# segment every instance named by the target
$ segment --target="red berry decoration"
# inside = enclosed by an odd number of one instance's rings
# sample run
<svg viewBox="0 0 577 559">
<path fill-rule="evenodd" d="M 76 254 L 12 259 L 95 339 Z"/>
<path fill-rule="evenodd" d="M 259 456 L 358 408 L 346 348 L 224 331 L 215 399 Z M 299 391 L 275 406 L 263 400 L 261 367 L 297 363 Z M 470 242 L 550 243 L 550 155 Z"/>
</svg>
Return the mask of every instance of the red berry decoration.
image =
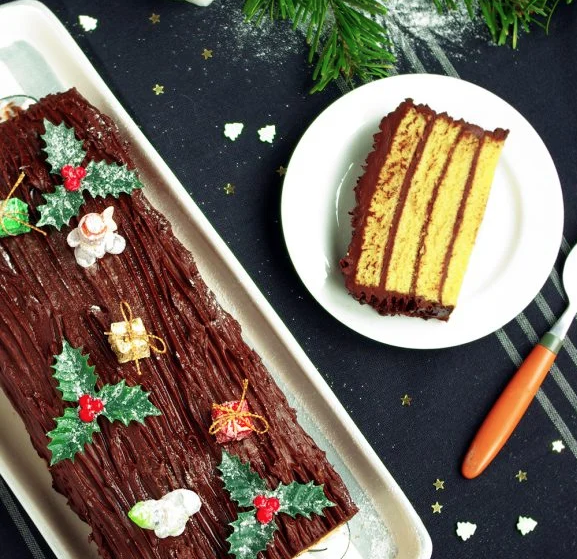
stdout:
<svg viewBox="0 0 577 559">
<path fill-rule="evenodd" d="M 60 173 L 62 177 L 67 178 L 72 177 L 75 170 L 75 168 L 71 165 L 64 165 L 61 169 Z"/>
<path fill-rule="evenodd" d="M 89 408 L 90 406 L 90 402 L 92 401 L 92 397 L 88 394 L 85 394 L 80 397 L 78 401 L 81 408 Z"/>
<path fill-rule="evenodd" d="M 100 413 L 104 410 L 104 405 L 101 399 L 97 398 L 93 398 L 91 402 L 91 409 L 96 413 Z"/>
<path fill-rule="evenodd" d="M 79 417 L 82 421 L 87 423 L 92 422 L 95 418 L 95 412 L 89 408 L 80 408 L 79 412 L 78 413 Z"/>
<path fill-rule="evenodd" d="M 274 516 L 274 515 L 273 511 L 268 508 L 264 507 L 266 508 L 261 508 L 257 509 L 256 515 L 256 519 L 262 524 L 267 524 L 271 522 Z"/>
<path fill-rule="evenodd" d="M 266 503 L 266 507 L 272 511 L 274 513 L 278 512 L 280 508 L 280 502 L 278 498 L 274 497 L 271 497 L 267 499 Z"/>
<path fill-rule="evenodd" d="M 267 498 L 266 496 L 261 494 L 256 496 L 253 500 L 253 505 L 257 508 L 256 515 L 257 520 L 262 524 L 267 524 L 271 522 L 276 512 L 278 512 L 280 508 L 280 502 L 278 498 L 272 497 Z"/>
<path fill-rule="evenodd" d="M 75 172 L 74 176 L 79 179 L 83 179 L 86 175 L 87 173 L 85 168 L 80 166 L 75 168 Z"/>
<path fill-rule="evenodd" d="M 93 397 L 88 394 L 84 394 L 78 400 L 80 408 L 78 414 L 80 419 L 85 422 L 90 422 L 94 420 L 96 416 L 104 410 L 104 405 L 101 399 Z"/>
<path fill-rule="evenodd" d="M 64 179 L 64 186 L 66 190 L 71 191 L 76 191 L 80 188 L 81 184 L 81 180 L 86 176 L 86 169 L 80 166 L 76 167 L 69 165 L 64 165 L 61 169 L 60 173 Z"/>
<path fill-rule="evenodd" d="M 253 499 L 253 503 L 256 508 L 262 508 L 267 506 L 268 498 L 264 495 L 258 495 Z"/>
<path fill-rule="evenodd" d="M 69 178 L 65 179 L 64 184 L 65 189 L 69 191 L 75 191 L 79 190 L 80 186 L 80 180 L 74 177 Z"/>
</svg>

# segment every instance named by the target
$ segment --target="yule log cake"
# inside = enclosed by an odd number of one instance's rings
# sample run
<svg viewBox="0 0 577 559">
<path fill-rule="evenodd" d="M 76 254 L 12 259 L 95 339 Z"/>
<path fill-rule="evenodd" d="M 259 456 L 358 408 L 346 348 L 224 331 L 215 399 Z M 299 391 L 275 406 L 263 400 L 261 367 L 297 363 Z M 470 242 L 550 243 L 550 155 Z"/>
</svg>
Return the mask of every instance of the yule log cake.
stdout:
<svg viewBox="0 0 577 559">
<path fill-rule="evenodd" d="M 55 489 L 66 497 L 71 508 L 89 525 L 101 556 L 108 559 L 182 558 L 291 559 L 351 518 L 357 511 L 341 479 L 308 434 L 299 426 L 296 415 L 255 352 L 242 341 L 240 325 L 221 308 L 199 275 L 192 256 L 173 235 L 168 220 L 152 207 L 143 194 L 126 145 L 112 121 L 87 102 L 78 92 L 72 90 L 45 98 L 0 126 L 0 331 L 0 384 L 27 427 L 34 448 L 49 466 Z"/>
<path fill-rule="evenodd" d="M 409 98 L 380 122 L 380 131 L 374 136 L 374 148 L 367 158 L 363 174 L 355 187 L 356 203 L 352 216 L 353 236 L 346 255 L 341 261 L 346 287 L 355 298 L 374 307 L 380 314 L 397 314 L 447 320 L 456 304 L 468 263 L 485 210 L 498 160 L 508 132 L 502 129 L 487 132 L 478 126 L 437 113 L 425 105 L 416 105 Z"/>
</svg>

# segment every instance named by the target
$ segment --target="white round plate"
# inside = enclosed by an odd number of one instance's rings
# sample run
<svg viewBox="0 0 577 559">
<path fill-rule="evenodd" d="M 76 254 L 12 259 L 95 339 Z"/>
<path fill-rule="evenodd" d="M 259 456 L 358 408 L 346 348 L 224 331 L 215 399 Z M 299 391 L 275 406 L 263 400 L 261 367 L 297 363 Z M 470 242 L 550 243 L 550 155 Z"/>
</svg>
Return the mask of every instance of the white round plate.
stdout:
<svg viewBox="0 0 577 559">
<path fill-rule="evenodd" d="M 442 348 L 470 342 L 495 331 L 517 315 L 530 303 L 547 279 L 558 253 L 563 228 L 563 203 L 560 182 L 550 154 L 537 133 L 524 117 L 502 99 L 478 86 L 456 78 L 426 74 L 413 74 L 390 77 L 367 84 L 347 94 L 328 107 L 310 126 L 298 144 L 290 161 L 284 183 L 282 199 L 282 225 L 289 254 L 302 281 L 321 305 L 336 318 L 354 330 L 377 341 L 406 348 Z M 338 261 L 346 254 L 352 231 L 349 215 L 355 204 L 353 191 L 381 119 L 408 97 L 419 103 L 425 103 L 435 110 L 489 129 L 500 127 L 510 130 L 496 172 L 484 219 L 473 251 L 457 305 L 448 322 L 398 316 L 380 316 L 371 306 L 359 304 L 346 290 Z"/>
</svg>

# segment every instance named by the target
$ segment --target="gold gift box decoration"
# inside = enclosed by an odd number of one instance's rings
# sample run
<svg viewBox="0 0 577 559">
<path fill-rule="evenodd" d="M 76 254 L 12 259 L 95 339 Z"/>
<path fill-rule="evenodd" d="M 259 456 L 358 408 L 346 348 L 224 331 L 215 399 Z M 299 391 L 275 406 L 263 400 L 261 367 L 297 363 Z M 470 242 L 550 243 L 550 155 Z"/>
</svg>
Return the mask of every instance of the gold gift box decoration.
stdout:
<svg viewBox="0 0 577 559">
<path fill-rule="evenodd" d="M 150 348 L 146 330 L 141 318 L 136 318 L 129 322 L 125 321 L 112 323 L 110 327 L 109 340 L 113 350 L 117 356 L 119 364 L 122 364 L 131 361 L 150 357 Z"/>
<path fill-rule="evenodd" d="M 151 350 L 159 354 L 166 353 L 167 350 L 165 342 L 160 337 L 148 334 L 141 318 L 133 318 L 131 307 L 127 302 L 123 301 L 121 304 L 121 311 L 124 321 L 111 323 L 110 331 L 106 333 L 112 349 L 116 355 L 119 363 L 122 364 L 132 361 L 136 361 L 138 374 L 141 374 L 139 360 L 149 358 L 151 354 Z"/>
</svg>

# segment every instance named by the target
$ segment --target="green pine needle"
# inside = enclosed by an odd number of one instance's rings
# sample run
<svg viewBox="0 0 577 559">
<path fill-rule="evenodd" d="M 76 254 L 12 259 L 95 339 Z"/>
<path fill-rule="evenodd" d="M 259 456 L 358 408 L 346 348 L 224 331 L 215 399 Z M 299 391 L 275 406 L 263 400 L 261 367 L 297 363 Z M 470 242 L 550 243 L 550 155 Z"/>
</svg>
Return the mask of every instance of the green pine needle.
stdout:
<svg viewBox="0 0 577 559">
<path fill-rule="evenodd" d="M 378 0 L 245 0 L 243 11 L 248 20 L 253 20 L 258 24 L 266 17 L 273 19 L 287 19 L 291 21 L 295 30 L 298 26 L 305 29 L 307 42 L 309 46 L 309 63 L 318 57 L 313 74 L 315 82 L 312 92 L 323 90 L 332 80 L 341 76 L 350 83 L 354 77 L 364 81 L 387 76 L 395 60 L 386 28 L 381 24 L 375 21 L 374 16 L 386 15 L 386 8 Z"/>
<path fill-rule="evenodd" d="M 529 32 L 533 24 L 548 32 L 551 19 L 561 0 L 478 0 L 479 10 L 491 34 L 493 41 L 499 45 L 505 45 L 510 41 L 513 48 L 517 47 L 520 31 Z M 432 0 L 439 11 L 456 8 L 455 0 Z M 472 0 L 462 0 L 466 5 L 471 17 L 475 17 L 475 13 Z M 568 5 L 574 0 L 564 0 Z"/>
<path fill-rule="evenodd" d="M 309 62 L 316 60 L 313 77 L 316 82 L 311 92 L 322 90 L 333 80 L 341 76 L 349 83 L 355 78 L 366 81 L 387 76 L 395 60 L 385 24 L 376 20 L 376 16 L 386 16 L 386 0 L 245 0 L 243 10 L 247 20 L 261 24 L 264 18 L 290 20 L 295 28 L 300 27 L 306 29 L 306 39 L 309 46 Z M 464 2 L 471 19 L 482 17 L 494 41 L 500 46 L 509 43 L 516 49 L 520 31 L 529 32 L 531 27 L 536 25 L 548 32 L 551 19 L 560 2 L 571 4 L 574 0 L 431 0 L 431 8 L 440 11 L 455 9 Z"/>
</svg>

